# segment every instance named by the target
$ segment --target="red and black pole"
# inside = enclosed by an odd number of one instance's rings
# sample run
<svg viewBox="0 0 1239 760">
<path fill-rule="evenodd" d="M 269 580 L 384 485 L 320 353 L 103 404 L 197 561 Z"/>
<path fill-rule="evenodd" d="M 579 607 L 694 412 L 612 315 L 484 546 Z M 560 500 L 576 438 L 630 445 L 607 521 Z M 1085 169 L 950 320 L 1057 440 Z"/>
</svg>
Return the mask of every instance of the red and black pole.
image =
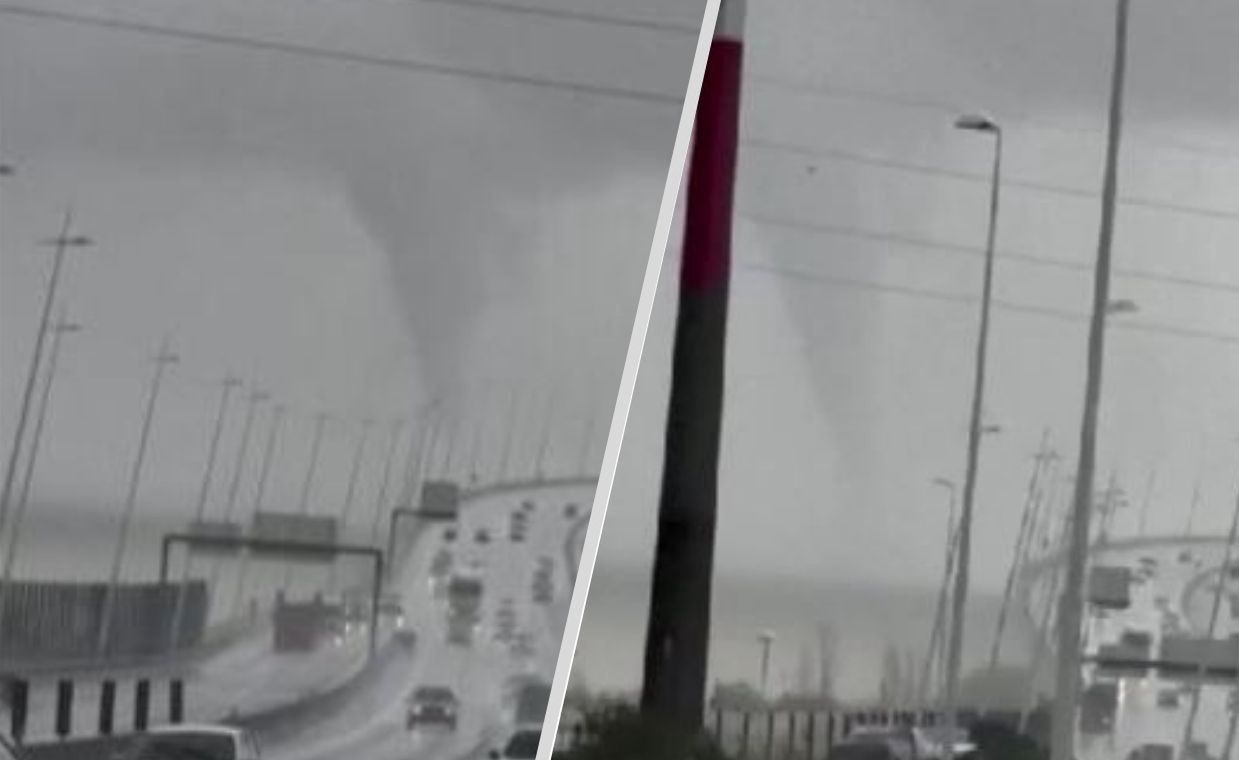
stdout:
<svg viewBox="0 0 1239 760">
<path fill-rule="evenodd" d="M 739 118 L 744 0 L 722 0 L 696 111 L 694 143 L 691 152 L 682 263 L 657 537 L 644 664 L 645 668 L 641 707 L 644 714 L 670 727 L 696 733 L 701 728 L 705 711 L 713 557 L 717 504 L 717 480 L 724 384 L 725 341 L 731 259 L 732 211 Z"/>
</svg>

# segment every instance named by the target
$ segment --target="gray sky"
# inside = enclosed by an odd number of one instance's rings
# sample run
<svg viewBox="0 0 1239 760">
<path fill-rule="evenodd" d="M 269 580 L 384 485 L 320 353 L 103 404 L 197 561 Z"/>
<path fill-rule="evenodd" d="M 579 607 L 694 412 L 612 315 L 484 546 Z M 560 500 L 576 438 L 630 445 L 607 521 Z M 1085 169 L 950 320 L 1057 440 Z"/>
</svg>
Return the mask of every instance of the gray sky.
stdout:
<svg viewBox="0 0 1239 760">
<path fill-rule="evenodd" d="M 1093 192 L 1099 190 L 1112 23 L 1112 2 L 841 0 L 829 3 L 755 3 L 750 7 L 731 318 L 717 564 L 722 574 L 932 585 L 940 573 L 946 494 L 928 484 L 934 476 L 962 477 L 977 306 L 829 284 L 809 277 L 826 276 L 966 296 L 980 291 L 980 257 L 760 223 L 754 217 L 824 224 L 979 248 L 984 242 L 987 185 L 770 148 L 771 143 L 985 175 L 992 150 L 986 139 L 950 129 L 955 110 L 987 109 L 1007 125 L 1007 178 Z M 1239 4 L 1217 0 L 1164 3 L 1134 0 L 1127 139 L 1120 188 L 1130 198 L 1204 209 L 1196 214 L 1127 203 L 1120 210 L 1115 266 L 1227 284 L 1227 291 L 1116 277 L 1112 293 L 1137 301 L 1141 310 L 1123 321 L 1239 336 L 1239 57 L 1234 50 Z M 1194 478 L 1200 477 L 1205 500 L 1196 525 L 1224 530 L 1239 470 L 1239 340 L 1223 342 L 1114 329 L 1109 334 L 1099 468 L 1103 480 L 1113 468 L 1138 507 L 1151 465 L 1159 471 L 1149 525 L 1155 530 L 1181 529 Z M 1058 450 L 1074 461 L 1083 387 L 1084 323 L 1001 309 L 993 321 L 986 416 L 1005 430 L 985 441 L 978 495 L 975 579 L 980 588 L 1001 588 L 1033 454 L 1046 426 Z M 669 254 L 608 520 L 599 566 L 647 565 L 652 551 L 678 259 L 678 237 Z M 1089 265 L 1095 252 L 1098 199 L 1007 187 L 998 239 L 1001 250 Z M 1086 314 L 1092 277 L 1085 272 L 1001 260 L 996 270 L 996 297 L 1006 302 Z M 1131 530 L 1135 508 L 1119 524 Z"/>
<path fill-rule="evenodd" d="M 308 452 L 311 414 L 322 408 L 350 420 L 407 413 L 433 393 L 455 399 L 475 418 L 502 419 L 498 382 L 534 393 L 558 392 L 554 460 L 575 465 L 586 409 L 609 414 L 677 124 L 681 97 L 697 39 L 688 33 L 588 24 L 433 3 L 363 0 L 38 2 L 34 7 L 400 59 L 628 89 L 660 96 L 647 101 L 550 91 L 0 14 L 0 155 L 21 170 L 2 190 L 3 433 L 10 438 L 47 261 L 30 243 L 53 235 L 66 202 L 75 204 L 78 229 L 99 241 L 95 249 L 70 260 L 63 301 L 87 331 L 68 340 L 35 498 L 112 509 L 123 495 L 152 352 L 168 332 L 184 360 L 172 373 L 157 421 L 141 510 L 186 510 L 201 472 L 218 379 L 227 368 L 268 388 L 294 408 L 272 489 L 274 505 L 293 501 Z M 702 0 L 581 4 L 548 1 L 542 5 L 673 24 L 699 24 Z M 340 499 L 354 428 L 330 427 L 314 509 Z M 529 394 L 521 397 L 522 428 L 532 438 L 545 399 Z M 240 414 L 236 407 L 223 450 L 234 447 Z M 231 478 L 231 455 L 225 454 L 218 478 Z M 499 431 L 486 431 L 493 458 Z M 377 456 L 365 487 L 374 490 Z"/>
</svg>

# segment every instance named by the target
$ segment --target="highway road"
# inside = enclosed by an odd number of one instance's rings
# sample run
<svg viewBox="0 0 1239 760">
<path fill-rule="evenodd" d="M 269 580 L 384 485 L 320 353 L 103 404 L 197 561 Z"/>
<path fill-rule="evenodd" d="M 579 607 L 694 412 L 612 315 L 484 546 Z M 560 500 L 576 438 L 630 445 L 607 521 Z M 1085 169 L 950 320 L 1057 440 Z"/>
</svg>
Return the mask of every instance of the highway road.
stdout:
<svg viewBox="0 0 1239 760">
<path fill-rule="evenodd" d="M 564 504 L 572 502 L 583 508 L 592 501 L 593 486 L 549 486 L 483 496 L 461 512 L 457 540 L 446 542 L 442 526 L 433 528 L 410 559 L 393 590 L 402 594 L 406 623 L 418 633 L 414 655 L 318 728 L 280 746 L 267 747 L 267 757 L 277 760 L 459 760 L 484 756 L 503 741 L 512 727 L 512 707 L 505 686 L 515 677 L 534 674 L 550 681 L 565 620 L 562 602 L 571 594 L 571 569 L 566 567 L 565 555 L 576 521 L 565 517 Z M 446 599 L 437 593 L 431 570 L 435 554 L 443 547 L 452 552 L 456 567 L 477 564 L 484 578 L 482 626 L 471 647 L 451 646 L 446 640 Z M 460 723 L 455 731 L 430 729 L 406 730 L 404 697 L 418 685 L 448 685 L 461 700 Z M 495 640 L 495 619 L 504 599 L 510 599 L 520 628 L 530 632 L 536 644 L 532 657 L 517 657 L 507 646 Z M 532 601 L 532 576 L 539 556 L 554 561 L 555 601 L 547 606 Z M 510 514 L 526 499 L 536 503 L 525 542 L 509 541 Z M 475 542 L 477 529 L 489 530 L 490 543 Z"/>
<path fill-rule="evenodd" d="M 1137 566 L 1143 556 L 1157 559 L 1157 573 L 1148 581 L 1134 586 L 1129 610 L 1092 614 L 1086 628 L 1086 655 L 1096 654 L 1099 644 L 1115 642 L 1125 629 L 1148 631 L 1153 637 L 1153 652 L 1158 652 L 1162 635 L 1162 607 L 1167 611 L 1182 616 L 1189 632 L 1202 636 L 1207 623 L 1212 585 L 1195 583 L 1204 573 L 1215 572 L 1223 560 L 1224 544 L 1219 543 L 1186 547 L 1170 543 L 1154 548 L 1103 550 L 1092 555 L 1093 564 Z M 1182 693 L 1176 706 L 1159 707 L 1158 694 L 1164 690 L 1183 690 L 1182 680 L 1166 680 L 1154 672 L 1144 677 L 1125 677 L 1120 680 L 1119 705 L 1113 734 L 1078 736 L 1077 745 L 1081 760 L 1125 760 L 1133 749 L 1149 742 L 1180 746 L 1191 701 L 1190 694 Z M 1194 732 L 1195 739 L 1208 744 L 1211 757 L 1220 758 L 1229 719 L 1227 704 L 1232 685 L 1208 682 L 1201 688 L 1201 701 Z M 1229 605 L 1223 603 L 1217 634 L 1223 637 L 1239 632 L 1239 625 L 1231 618 Z M 1043 578 L 1033 590 L 1043 598 L 1047 578 Z M 1191 552 L 1191 560 L 1184 562 L 1179 559 L 1184 547 Z M 1085 679 L 1096 677 L 1096 667 L 1089 666 Z M 1193 585 L 1196 593 L 1188 600 L 1183 597 Z"/>
</svg>

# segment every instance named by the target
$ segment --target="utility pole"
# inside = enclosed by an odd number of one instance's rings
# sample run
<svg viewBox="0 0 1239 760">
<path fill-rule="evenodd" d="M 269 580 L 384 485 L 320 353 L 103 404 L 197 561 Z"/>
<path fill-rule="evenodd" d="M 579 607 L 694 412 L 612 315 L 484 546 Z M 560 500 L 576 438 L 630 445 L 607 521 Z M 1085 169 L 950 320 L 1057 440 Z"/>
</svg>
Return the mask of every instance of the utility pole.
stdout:
<svg viewBox="0 0 1239 760">
<path fill-rule="evenodd" d="M 990 654 L 988 668 L 991 672 L 997 667 L 1008 613 L 1017 575 L 1022 567 L 1027 542 L 1031 534 L 1033 517 L 1036 507 L 1038 488 L 1051 456 L 1049 448 L 1049 429 L 1044 431 L 1038 451 L 1034 457 L 1034 466 L 1028 483 L 1024 505 L 1004 589 L 1004 593 Z"/>
<path fill-rule="evenodd" d="M 80 331 L 80 325 L 70 323 L 62 309 L 56 323 L 50 327 L 53 333 L 49 354 L 47 370 L 44 374 L 38 409 L 17 504 L 13 516 L 7 551 L 3 559 L 3 573 L 0 577 L 0 648 L 3 644 L 5 601 L 10 587 L 18 553 L 21 546 L 22 533 L 29 502 L 51 398 L 51 394 L 59 362 L 62 338 L 66 334 Z"/>
<path fill-rule="evenodd" d="M 718 466 L 723 404 L 727 310 L 730 277 L 734 182 L 739 127 L 745 0 L 721 0 L 701 87 L 689 166 L 682 259 L 657 532 L 644 656 L 644 669 L 640 709 L 645 716 L 686 735 L 699 733 L 704 715 L 717 506 Z"/>
<path fill-rule="evenodd" d="M 240 379 L 231 375 L 226 375 L 221 382 L 221 394 L 211 433 L 204 472 L 192 519 L 193 524 L 200 523 L 204 518 L 220 443 L 233 390 L 243 384 Z M 192 563 L 192 553 L 187 552 L 169 634 L 169 652 L 174 651 L 179 646 L 182 633 L 185 599 L 187 593 Z"/>
<path fill-rule="evenodd" d="M 999 211 L 1003 146 L 1003 132 L 998 124 L 986 117 L 964 116 L 956 121 L 956 127 L 993 135 L 995 140 L 990 188 L 989 214 L 982 285 L 981 307 L 974 365 L 974 375 L 963 499 L 960 523 L 959 559 L 955 577 L 948 655 L 946 695 L 946 727 L 948 736 L 954 736 L 957 728 L 964 625 L 970 572 L 972 525 L 981 440 L 983 435 L 983 411 L 993 276 L 993 267 Z M 954 760 L 954 742 L 947 742 L 945 760 Z"/>
<path fill-rule="evenodd" d="M 179 361 L 179 357 L 171 352 L 169 339 L 164 339 L 154 360 L 155 366 L 140 433 L 138 448 L 130 478 L 127 496 L 123 508 L 118 539 L 114 549 L 105 593 L 97 642 L 96 654 L 100 659 L 106 656 L 110 641 L 116 594 L 123 562 L 128 547 L 130 527 L 135 509 L 155 411 L 167 367 Z"/>
<path fill-rule="evenodd" d="M 0 491 L 0 537 L 5 533 L 13 489 L 25 440 L 30 411 L 41 366 L 46 336 L 50 333 L 52 309 L 57 297 L 66 252 L 71 248 L 81 248 L 94 244 L 89 238 L 70 234 L 72 223 L 72 210 L 68 209 L 64 215 L 60 232 L 57 237 L 42 244 L 54 247 L 52 264 L 42 304 L 31 360 L 28 369 L 12 445 L 5 472 L 3 487 Z"/>
<path fill-rule="evenodd" d="M 1216 636 L 1219 619 L 1229 570 L 1231 566 L 1232 554 L 1239 536 L 1239 493 L 1237 493 L 1230 528 L 1218 579 L 1213 597 L 1208 626 L 1206 633 L 1207 638 L 1212 639 Z M 1200 682 L 1205 676 L 1203 665 L 1197 674 L 1198 678 L 1192 689 L 1192 699 L 1184 730 L 1180 753 L 1180 757 L 1187 757 L 1187 749 L 1193 737 L 1195 723 L 1199 709 L 1201 688 Z"/>
<path fill-rule="evenodd" d="M 1083 592 L 1096 454 L 1096 441 L 1102 383 L 1106 318 L 1108 309 L 1112 246 L 1114 231 L 1125 75 L 1129 0 L 1116 0 L 1115 39 L 1101 217 L 1087 355 L 1087 370 L 1074 494 L 1072 531 L 1069 558 L 1058 623 L 1056 694 L 1052 722 L 1051 760 L 1074 760 L 1075 718 L 1080 689 L 1080 651 L 1084 605 Z"/>
</svg>

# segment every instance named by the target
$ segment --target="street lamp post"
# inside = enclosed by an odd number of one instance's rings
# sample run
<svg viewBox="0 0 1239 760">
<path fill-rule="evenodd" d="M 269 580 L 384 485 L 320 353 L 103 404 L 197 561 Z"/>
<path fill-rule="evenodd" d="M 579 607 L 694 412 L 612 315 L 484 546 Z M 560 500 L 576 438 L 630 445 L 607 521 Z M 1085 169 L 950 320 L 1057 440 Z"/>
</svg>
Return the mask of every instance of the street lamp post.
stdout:
<svg viewBox="0 0 1239 760">
<path fill-rule="evenodd" d="M 355 501 L 357 486 L 371 429 L 374 423 L 373 419 L 367 418 L 361 421 L 356 445 L 354 449 L 346 484 L 346 488 L 339 515 L 339 529 L 342 541 L 346 535 L 349 514 Z M 338 575 L 337 562 L 333 561 L 328 573 L 327 584 L 328 590 L 334 592 L 337 584 Z"/>
<path fill-rule="evenodd" d="M 941 678 L 945 670 L 939 654 L 949 595 L 950 579 L 953 566 L 956 543 L 955 511 L 956 501 L 956 483 L 948 479 L 940 477 L 933 479 L 932 483 L 948 491 L 948 516 L 945 540 L 943 577 L 939 592 L 929 644 L 920 681 L 920 696 L 923 702 L 928 696 L 928 691 L 934 668 L 935 658 L 938 658 L 938 673 Z"/>
<path fill-rule="evenodd" d="M 62 338 L 66 334 L 80 331 L 80 325 L 68 322 L 62 309 L 56 324 L 52 326 L 53 335 L 49 353 L 48 366 L 44 378 L 35 422 L 18 499 L 14 513 L 7 550 L 3 560 L 3 573 L 0 577 L 0 646 L 3 642 L 5 601 L 12 577 L 21 540 L 22 531 L 28 509 L 31 490 L 50 404 L 51 394 L 59 362 Z"/>
<path fill-rule="evenodd" d="M 966 467 L 959 532 L 958 564 L 956 569 L 949 642 L 947 657 L 946 714 L 947 736 L 953 736 L 956 732 L 964 621 L 969 580 L 972 520 L 981 440 L 983 433 L 983 407 L 993 273 L 1000 193 L 1003 145 L 1002 130 L 996 122 L 983 116 L 967 115 L 956 120 L 956 128 L 994 135 L 994 145 L 988 222 L 978 339 L 976 348 L 973 391 Z M 946 760 L 954 760 L 954 744 L 948 741 Z"/>
<path fill-rule="evenodd" d="M 1216 636 L 1216 631 L 1220 615 L 1228 573 L 1231 568 L 1232 553 L 1239 538 L 1239 493 L 1237 493 L 1233 513 L 1218 579 L 1214 592 L 1208 624 L 1205 634 L 1207 638 L 1212 639 Z M 1193 684 L 1191 704 L 1186 722 L 1180 752 L 1180 757 L 1187 757 L 1188 747 L 1192 741 L 1195 724 L 1200 704 L 1201 687 L 1199 681 Z M 1197 675 L 1203 680 L 1203 668 Z M 1223 757 L 1231 757 L 1228 751 Z M 1235 704 L 1235 709 L 1239 709 L 1239 704 Z"/>
<path fill-rule="evenodd" d="M 192 520 L 195 525 L 202 522 L 205 512 L 227 413 L 233 391 L 243 383 L 240 379 L 229 374 L 225 376 L 221 382 L 221 394 L 212 429 L 204 472 Z M 180 644 L 185 601 L 191 572 L 192 554 L 188 552 L 182 570 L 181 582 L 178 589 L 169 635 L 169 651 L 174 651 Z"/>
<path fill-rule="evenodd" d="M 776 637 L 772 631 L 764 630 L 759 633 L 757 638 L 760 646 L 760 669 L 759 673 L 760 681 L 760 689 L 762 698 L 768 700 L 770 696 L 768 688 L 768 680 L 772 646 Z"/>
<path fill-rule="evenodd" d="M 386 451 L 380 478 L 380 485 L 376 500 L 374 518 L 371 528 L 370 544 L 378 546 L 379 532 L 383 517 L 386 513 L 386 507 L 390 483 L 393 460 L 405 422 L 403 419 L 398 419 L 393 422 L 390 437 Z"/>
<path fill-rule="evenodd" d="M 262 510 L 270 476 L 288 408 L 286 404 L 278 403 L 273 406 L 272 415 L 261 463 L 251 519 Z M 239 617 L 242 609 L 242 599 L 249 570 L 250 554 L 249 549 L 242 549 L 233 598 L 233 607 L 232 614 L 235 619 Z"/>
<path fill-rule="evenodd" d="M 67 210 L 64 216 L 59 236 L 43 243 L 54 247 L 53 261 L 44 296 L 32 354 L 28 369 L 12 445 L 6 467 L 3 486 L 0 492 L 0 536 L 5 532 L 12 494 L 25 439 L 29 416 L 41 365 L 46 336 L 50 333 L 52 309 L 57 296 L 65 255 L 69 249 L 86 247 L 93 244 L 89 238 L 70 234 L 72 223 L 72 210 Z"/>
<path fill-rule="evenodd" d="M 534 466 L 534 479 L 540 481 L 545 478 L 544 461 L 549 446 L 555 409 L 555 392 L 553 388 L 548 393 L 544 420 L 536 455 Z"/>
<path fill-rule="evenodd" d="M 112 633 L 111 629 L 115 608 L 115 599 L 123 563 L 129 542 L 130 527 L 135 509 L 155 411 L 167 367 L 179 361 L 179 357 L 171 351 L 169 339 L 165 339 L 153 361 L 155 366 L 140 433 L 137 453 L 135 457 L 121 519 L 118 539 L 113 552 L 104 599 L 97 642 L 96 655 L 101 658 L 106 656 Z"/>
<path fill-rule="evenodd" d="M 1067 573 L 1063 587 L 1058 624 L 1056 692 L 1052 721 L 1051 760 L 1074 760 L 1076 708 L 1080 690 L 1080 652 L 1084 606 L 1083 589 L 1089 537 L 1090 501 L 1094 485 L 1097 431 L 1104 360 L 1106 314 L 1109 296 L 1112 245 L 1114 233 L 1125 77 L 1129 0 L 1116 0 L 1114 61 L 1112 71 L 1102 203 L 1087 356 L 1087 369 L 1073 503 L 1073 517 Z"/>
<path fill-rule="evenodd" d="M 303 480 L 298 503 L 298 513 L 303 517 L 309 514 L 309 502 L 318 465 L 322 440 L 330 415 L 324 412 L 320 412 L 315 416 L 309 460 Z M 285 567 L 283 588 L 287 591 L 291 585 L 293 564 L 286 561 Z"/>
</svg>

